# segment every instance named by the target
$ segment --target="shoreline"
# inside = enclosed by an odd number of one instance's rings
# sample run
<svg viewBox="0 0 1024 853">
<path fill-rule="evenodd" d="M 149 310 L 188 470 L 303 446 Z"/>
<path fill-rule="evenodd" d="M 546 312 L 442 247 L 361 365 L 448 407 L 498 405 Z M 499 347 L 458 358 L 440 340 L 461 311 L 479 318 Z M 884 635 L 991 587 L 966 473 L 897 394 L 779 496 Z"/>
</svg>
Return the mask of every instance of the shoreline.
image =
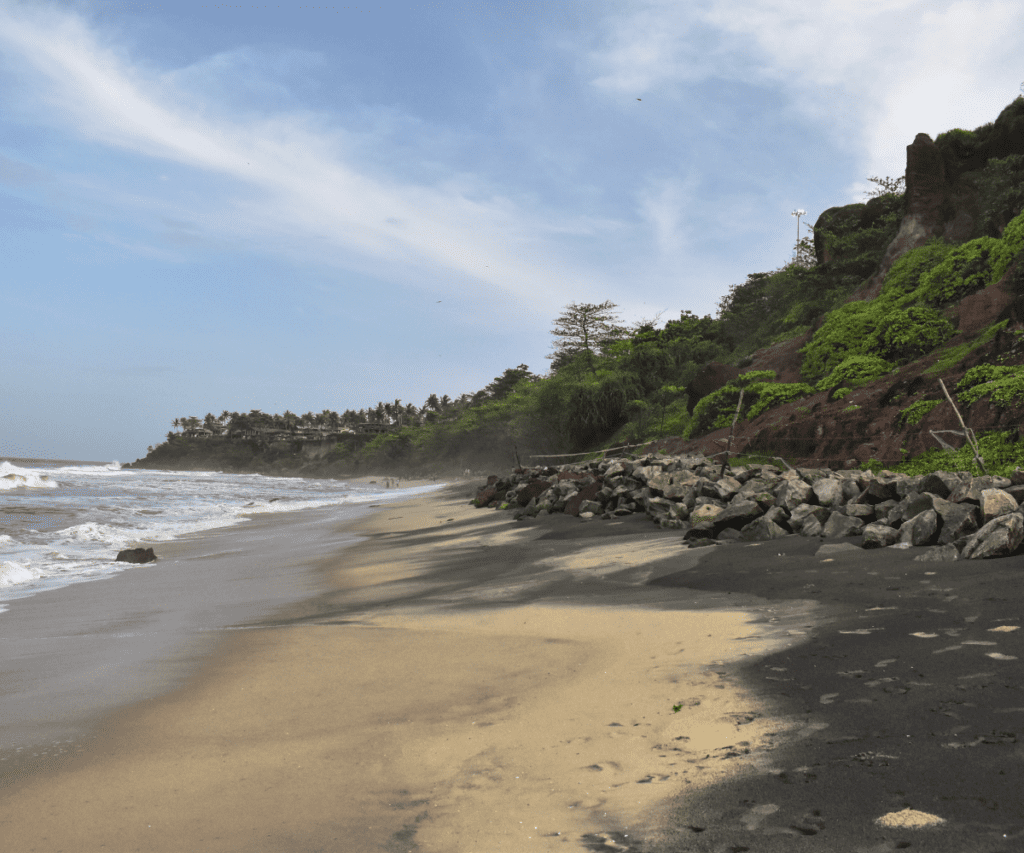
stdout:
<svg viewBox="0 0 1024 853">
<path fill-rule="evenodd" d="M 393 504 L 332 530 L 358 539 L 315 564 L 312 583 L 327 591 L 280 608 L 266 622 L 226 636 L 185 683 L 169 693 L 113 711 L 81 754 L 63 758 L 3 790 L 2 834 L 33 849 L 108 849 L 305 850 L 334 845 L 356 850 L 406 843 L 423 851 L 550 849 L 584 849 L 588 832 L 622 840 L 641 823 L 653 833 L 658 805 L 688 778 L 704 784 L 724 771 L 688 764 L 696 753 L 734 745 L 740 719 L 755 713 L 756 702 L 708 667 L 794 644 L 788 631 L 811 621 L 806 604 L 761 606 L 752 597 L 661 590 L 642 585 L 658 570 L 665 574 L 698 560 L 666 532 L 628 523 L 602 528 L 567 518 L 554 520 L 557 530 L 533 529 L 469 506 L 467 482 Z M 769 725 L 767 716 L 744 724 L 743 741 L 753 744 Z"/>
</svg>

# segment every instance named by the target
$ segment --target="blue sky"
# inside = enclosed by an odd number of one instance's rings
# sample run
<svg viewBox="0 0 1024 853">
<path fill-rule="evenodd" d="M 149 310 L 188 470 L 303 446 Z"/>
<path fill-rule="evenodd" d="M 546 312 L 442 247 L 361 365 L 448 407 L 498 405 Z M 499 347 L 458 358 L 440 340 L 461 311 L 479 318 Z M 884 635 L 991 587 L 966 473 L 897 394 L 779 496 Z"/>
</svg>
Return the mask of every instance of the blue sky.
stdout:
<svg viewBox="0 0 1024 853">
<path fill-rule="evenodd" d="M 729 286 L 786 263 L 796 238 L 795 208 L 814 220 L 826 207 L 864 200 L 869 176 L 900 176 L 914 135 L 990 122 L 1018 93 L 1024 70 L 1024 7 L 1019 2 L 711 0 L 697 4 L 661 0 L 369 2 L 347 5 L 1 1 L 0 6 L 0 292 L 4 346 L 0 367 L 0 455 L 132 461 L 165 436 L 174 417 L 256 408 L 270 412 L 357 409 L 396 399 L 421 405 L 429 395 L 472 393 L 518 363 L 546 373 L 552 321 L 569 302 L 617 302 L 623 323 L 692 311 L 712 315 Z"/>
</svg>

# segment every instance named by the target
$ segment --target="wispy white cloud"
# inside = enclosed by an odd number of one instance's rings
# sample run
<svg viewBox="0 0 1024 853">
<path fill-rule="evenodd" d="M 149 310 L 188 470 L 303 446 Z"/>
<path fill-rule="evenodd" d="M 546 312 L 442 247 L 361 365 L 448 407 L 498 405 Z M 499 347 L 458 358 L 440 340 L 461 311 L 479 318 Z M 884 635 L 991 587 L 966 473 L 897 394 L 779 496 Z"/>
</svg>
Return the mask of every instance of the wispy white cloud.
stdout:
<svg viewBox="0 0 1024 853">
<path fill-rule="evenodd" d="M 324 263 L 387 274 L 404 268 L 402 278 L 431 284 L 444 279 L 448 288 L 490 287 L 553 306 L 568 300 L 582 273 L 564 259 L 558 264 L 554 236 L 569 234 L 590 237 L 622 228 L 612 219 L 524 209 L 511 197 L 491 188 L 483 177 L 466 175 L 425 184 L 392 177 L 380 163 L 361 164 L 352 149 L 366 146 L 331 117 L 298 108 L 241 112 L 230 108 L 202 85 L 212 76 L 225 86 L 254 65 L 246 50 L 224 53 L 184 70 L 161 71 L 145 68 L 115 45 L 105 44 L 81 17 L 44 6 L 14 5 L 0 11 L 0 46 L 22 66 L 21 77 L 32 84 L 22 96 L 22 108 L 33 99 L 45 104 L 45 115 L 36 118 L 61 130 L 134 155 L 180 165 L 207 175 L 204 194 L 186 206 L 160 189 L 175 182 L 156 179 L 148 193 L 111 191 L 107 201 L 147 207 L 160 216 L 192 222 L 207 234 L 308 257 L 313 247 Z M 257 101 L 269 90 L 282 105 L 286 95 L 263 77 L 246 85 Z M 316 64 L 316 56 L 290 54 L 281 63 Z M 587 269 L 589 279 L 602 279 L 600 271 Z"/>
<path fill-rule="evenodd" d="M 992 119 L 1015 95 L 1022 74 L 1020 58 L 1024 44 L 1024 5 L 1006 0 L 834 0 L 810 4 L 797 0 L 715 0 L 699 4 L 682 4 L 669 0 L 641 0 L 614 6 L 605 19 L 602 37 L 588 51 L 593 87 L 614 94 L 656 92 L 683 96 L 694 83 L 718 78 L 764 85 L 786 93 L 790 109 L 823 129 L 839 147 L 854 152 L 870 175 L 902 175 L 906 148 L 918 132 L 937 133 L 954 126 L 973 127 Z M 849 189 L 858 194 L 866 182 L 859 182 Z"/>
</svg>

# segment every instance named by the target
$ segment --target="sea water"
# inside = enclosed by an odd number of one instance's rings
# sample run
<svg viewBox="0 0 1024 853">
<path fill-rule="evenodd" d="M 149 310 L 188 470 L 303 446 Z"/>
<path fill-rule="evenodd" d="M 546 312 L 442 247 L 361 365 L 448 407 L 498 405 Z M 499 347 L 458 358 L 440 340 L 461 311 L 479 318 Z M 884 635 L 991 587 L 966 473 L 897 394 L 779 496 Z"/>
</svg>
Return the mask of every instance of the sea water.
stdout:
<svg viewBox="0 0 1024 853">
<path fill-rule="evenodd" d="M 101 579 L 134 568 L 134 564 L 115 561 L 118 551 L 144 543 L 148 545 L 207 530 L 245 524 L 250 516 L 322 507 L 338 507 L 337 520 L 344 520 L 346 506 L 354 511 L 370 503 L 396 499 L 442 488 L 438 485 L 388 489 L 383 478 L 376 484 L 358 484 L 337 480 L 273 477 L 259 475 L 122 469 L 119 463 L 99 464 L 11 459 L 0 461 L 0 612 L 7 609 L 4 602 L 76 583 Z"/>
</svg>

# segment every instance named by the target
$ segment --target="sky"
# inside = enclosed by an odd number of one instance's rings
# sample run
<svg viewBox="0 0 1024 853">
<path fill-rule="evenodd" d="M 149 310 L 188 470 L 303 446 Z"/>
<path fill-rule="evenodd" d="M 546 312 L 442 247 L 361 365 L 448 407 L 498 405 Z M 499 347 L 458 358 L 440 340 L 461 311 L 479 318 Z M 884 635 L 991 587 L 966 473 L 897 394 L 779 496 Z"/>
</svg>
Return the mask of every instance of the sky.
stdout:
<svg viewBox="0 0 1024 853">
<path fill-rule="evenodd" d="M 659 318 L 659 327 L 685 310 L 712 315 L 730 287 L 791 260 L 801 208 L 811 224 L 825 208 L 865 200 L 873 177 L 903 176 L 906 148 L 917 135 L 990 122 L 1019 93 L 1024 72 L 1024 6 L 1015 0 L 704 0 L 518 0 L 367 0 L 350 5 L 0 1 L 0 456 L 133 461 L 164 438 L 176 417 L 255 409 L 275 413 L 368 408 L 395 399 L 422 406 L 429 395 L 473 393 L 521 362 L 540 375 L 549 371 L 553 321 L 569 303 L 615 302 L 623 325 Z"/>
</svg>

